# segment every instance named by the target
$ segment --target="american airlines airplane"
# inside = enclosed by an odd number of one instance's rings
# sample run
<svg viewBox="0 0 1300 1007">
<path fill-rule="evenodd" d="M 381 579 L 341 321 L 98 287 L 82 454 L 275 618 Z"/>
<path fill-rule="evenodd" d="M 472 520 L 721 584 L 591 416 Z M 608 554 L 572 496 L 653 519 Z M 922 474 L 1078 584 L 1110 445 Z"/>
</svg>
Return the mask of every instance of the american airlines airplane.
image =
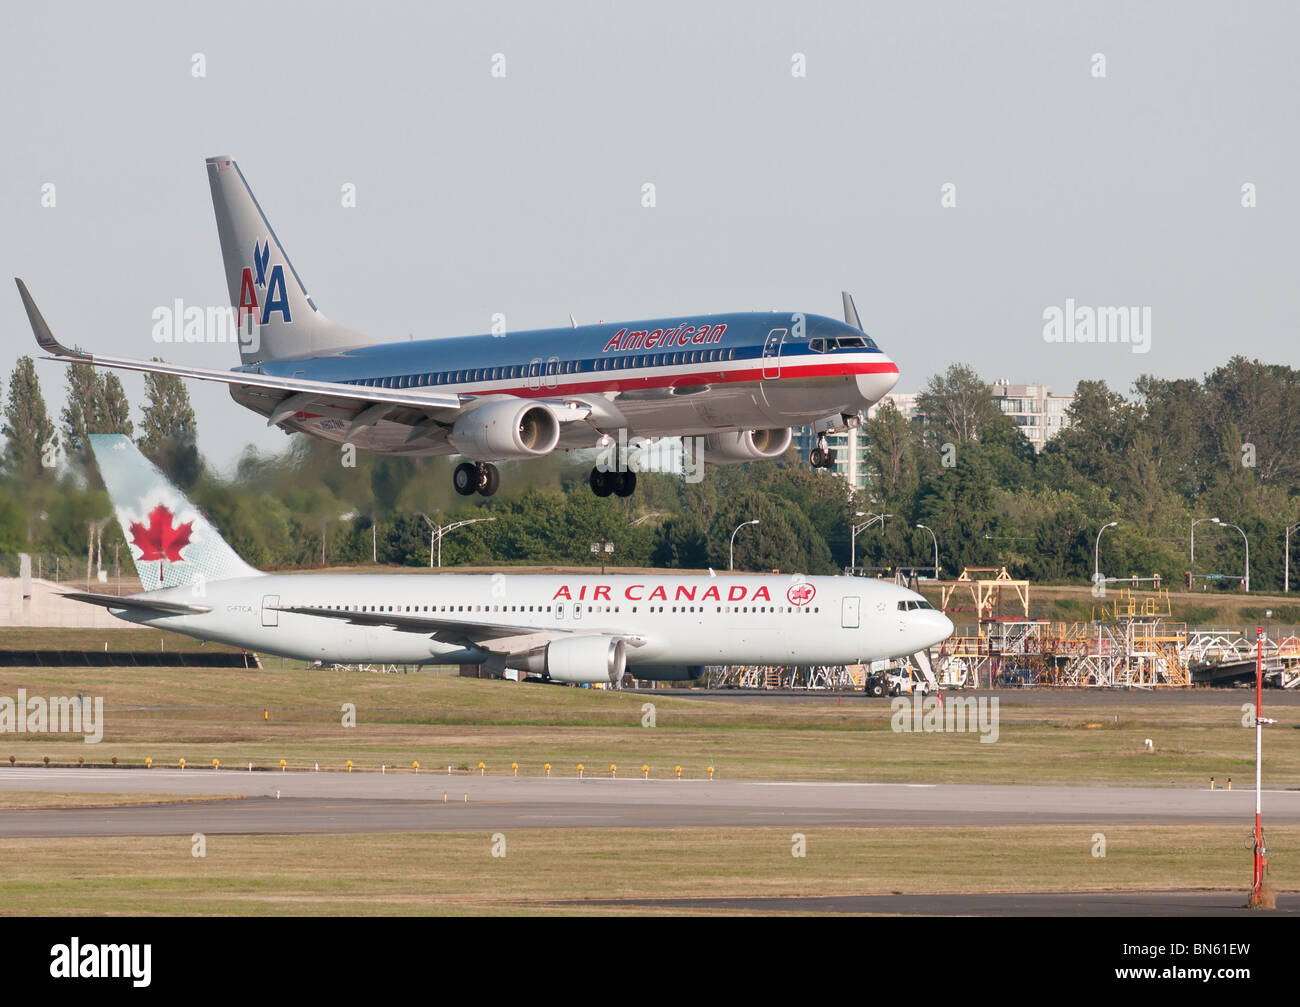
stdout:
<svg viewBox="0 0 1300 1007">
<path fill-rule="evenodd" d="M 102 606 L 125 621 L 296 659 L 341 663 L 481 664 L 495 671 L 511 668 L 567 683 L 620 683 L 625 673 L 639 679 L 696 679 L 710 663 L 841 665 L 917 654 L 928 668 L 928 649 L 952 635 L 953 623 L 918 594 L 888 582 L 849 577 L 601 575 L 264 574 L 247 565 L 180 491 L 124 435 L 90 435 L 89 439 L 145 591 L 129 596 L 74 592 L 67 597 Z"/>
<path fill-rule="evenodd" d="M 703 436 L 705 461 L 726 464 L 778 457 L 790 447 L 792 427 L 813 426 L 820 438 L 809 459 L 814 467 L 834 466 L 825 434 L 857 425 L 861 412 L 884 396 L 898 382 L 898 367 L 864 331 L 850 294 L 843 293 L 845 321 L 799 312 L 696 314 L 539 330 L 382 342 L 330 321 L 320 312 L 232 157 L 209 157 L 207 168 L 242 364 L 227 371 L 84 353 L 58 343 L 21 279 L 19 290 L 41 350 L 65 360 L 223 382 L 236 402 L 268 418 L 268 424 L 373 452 L 408 455 L 462 455 L 452 479 L 458 493 L 492 495 L 500 484 L 495 462 L 535 459 L 555 451 L 600 447 L 620 452 L 630 437 Z M 636 474 L 622 458 L 593 468 L 589 482 L 595 494 L 627 496 L 635 490 Z"/>
</svg>

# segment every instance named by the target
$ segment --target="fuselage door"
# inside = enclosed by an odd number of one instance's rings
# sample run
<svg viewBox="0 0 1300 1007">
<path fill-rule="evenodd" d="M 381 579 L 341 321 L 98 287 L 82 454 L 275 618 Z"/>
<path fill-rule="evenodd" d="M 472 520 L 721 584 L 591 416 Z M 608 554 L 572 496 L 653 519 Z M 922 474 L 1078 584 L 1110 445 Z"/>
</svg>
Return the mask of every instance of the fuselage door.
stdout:
<svg viewBox="0 0 1300 1007">
<path fill-rule="evenodd" d="M 262 601 L 261 623 L 263 627 L 274 627 L 278 626 L 278 620 L 279 612 L 278 607 L 280 599 L 280 595 L 264 595 Z"/>
<path fill-rule="evenodd" d="M 845 597 L 842 601 L 842 628 L 857 629 L 860 625 L 860 597 Z"/>
<path fill-rule="evenodd" d="M 782 343 L 787 332 L 784 328 L 772 329 L 766 337 L 762 353 L 763 368 L 762 375 L 763 379 L 776 379 L 780 377 L 780 352 Z"/>
<path fill-rule="evenodd" d="M 562 601 L 555 604 L 555 618 L 558 620 L 563 620 L 565 613 L 565 605 Z"/>
</svg>

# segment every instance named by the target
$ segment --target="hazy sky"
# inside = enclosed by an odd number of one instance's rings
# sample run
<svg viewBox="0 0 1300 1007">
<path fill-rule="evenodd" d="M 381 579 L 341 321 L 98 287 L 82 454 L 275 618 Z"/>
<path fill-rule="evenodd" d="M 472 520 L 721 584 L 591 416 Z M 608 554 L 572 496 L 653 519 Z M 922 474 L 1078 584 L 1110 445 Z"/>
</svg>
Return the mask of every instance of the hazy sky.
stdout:
<svg viewBox="0 0 1300 1007">
<path fill-rule="evenodd" d="M 5 261 L 0 377 L 5 395 L 16 356 L 36 351 L 11 276 L 24 277 L 58 337 L 93 351 L 226 368 L 238 362 L 231 345 L 156 346 L 150 316 L 157 305 L 228 303 L 203 158 L 233 154 L 319 306 L 334 320 L 389 339 L 485 332 L 498 311 L 511 329 L 660 315 L 764 308 L 838 315 L 840 289 L 853 291 L 866 328 L 901 365 L 900 391 L 916 391 L 933 371 L 964 360 L 990 380 L 1039 381 L 1066 392 L 1082 377 L 1103 378 L 1124 391 L 1139 373 L 1197 377 L 1236 353 L 1296 365 L 1298 122 L 1297 6 L 1292 3 L 787 3 L 223 4 L 55 4 L 8 6 L 0 42 L 5 157 L 0 158 L 0 223 Z M 1043 310 L 1069 298 L 1082 305 L 1150 307 L 1151 350 L 1045 342 Z M 204 453 L 224 466 L 249 442 L 277 449 L 286 439 L 214 386 L 191 383 Z M 64 365 L 37 364 L 52 413 L 63 405 Z M 642 183 L 655 184 L 657 207 L 641 207 Z M 356 185 L 356 208 L 341 207 L 341 186 Z M 1243 184 L 1256 186 L 1256 208 L 1242 208 Z M 943 184 L 956 185 L 956 207 L 941 206 Z M 43 184 L 55 184 L 56 206 L 41 207 Z M 806 78 L 792 76 L 793 54 L 805 54 Z M 506 77 L 491 76 L 495 53 L 505 54 Z M 206 77 L 192 76 L 194 53 L 204 54 Z M 122 377 L 136 404 L 142 379 Z"/>
</svg>

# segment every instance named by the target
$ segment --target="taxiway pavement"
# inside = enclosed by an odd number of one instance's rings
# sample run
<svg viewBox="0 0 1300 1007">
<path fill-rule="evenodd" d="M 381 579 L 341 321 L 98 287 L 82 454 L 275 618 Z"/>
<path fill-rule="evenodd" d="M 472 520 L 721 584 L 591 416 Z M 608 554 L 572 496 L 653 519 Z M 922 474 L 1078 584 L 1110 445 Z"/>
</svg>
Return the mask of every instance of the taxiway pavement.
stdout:
<svg viewBox="0 0 1300 1007">
<path fill-rule="evenodd" d="M 261 834 L 420 831 L 466 831 L 532 828 L 639 828 L 767 826 L 986 826 L 1032 824 L 1122 825 L 1126 824 L 1247 823 L 1253 820 L 1254 790 L 1239 787 L 1232 791 L 1172 787 L 889 784 L 806 782 L 449 776 L 435 773 L 244 772 L 229 770 L 145 770 L 0 767 L 0 790 L 166 795 L 241 794 L 247 799 L 113 807 L 16 809 L 0 811 L 0 837 L 44 836 L 169 835 L 195 832 Z M 1276 824 L 1300 824 L 1300 791 L 1265 791 L 1268 822 Z"/>
</svg>

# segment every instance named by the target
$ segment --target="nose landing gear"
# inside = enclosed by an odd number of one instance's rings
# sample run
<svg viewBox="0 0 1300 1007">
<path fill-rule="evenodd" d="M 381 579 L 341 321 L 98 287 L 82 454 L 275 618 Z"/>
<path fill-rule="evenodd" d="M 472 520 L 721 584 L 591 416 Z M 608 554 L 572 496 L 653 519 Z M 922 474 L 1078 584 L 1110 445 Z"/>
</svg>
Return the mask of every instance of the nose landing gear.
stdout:
<svg viewBox="0 0 1300 1007">
<path fill-rule="evenodd" d="M 827 438 L 823 435 L 818 438 L 817 447 L 810 452 L 810 464 L 813 469 L 822 468 L 830 469 L 834 467 L 836 459 L 836 451 L 828 447 Z"/>
<path fill-rule="evenodd" d="M 494 495 L 499 487 L 500 477 L 496 466 L 489 463 L 479 462 L 465 462 L 456 467 L 453 474 L 453 486 L 457 493 L 463 496 L 469 496 L 477 492 L 486 497 Z"/>
</svg>

